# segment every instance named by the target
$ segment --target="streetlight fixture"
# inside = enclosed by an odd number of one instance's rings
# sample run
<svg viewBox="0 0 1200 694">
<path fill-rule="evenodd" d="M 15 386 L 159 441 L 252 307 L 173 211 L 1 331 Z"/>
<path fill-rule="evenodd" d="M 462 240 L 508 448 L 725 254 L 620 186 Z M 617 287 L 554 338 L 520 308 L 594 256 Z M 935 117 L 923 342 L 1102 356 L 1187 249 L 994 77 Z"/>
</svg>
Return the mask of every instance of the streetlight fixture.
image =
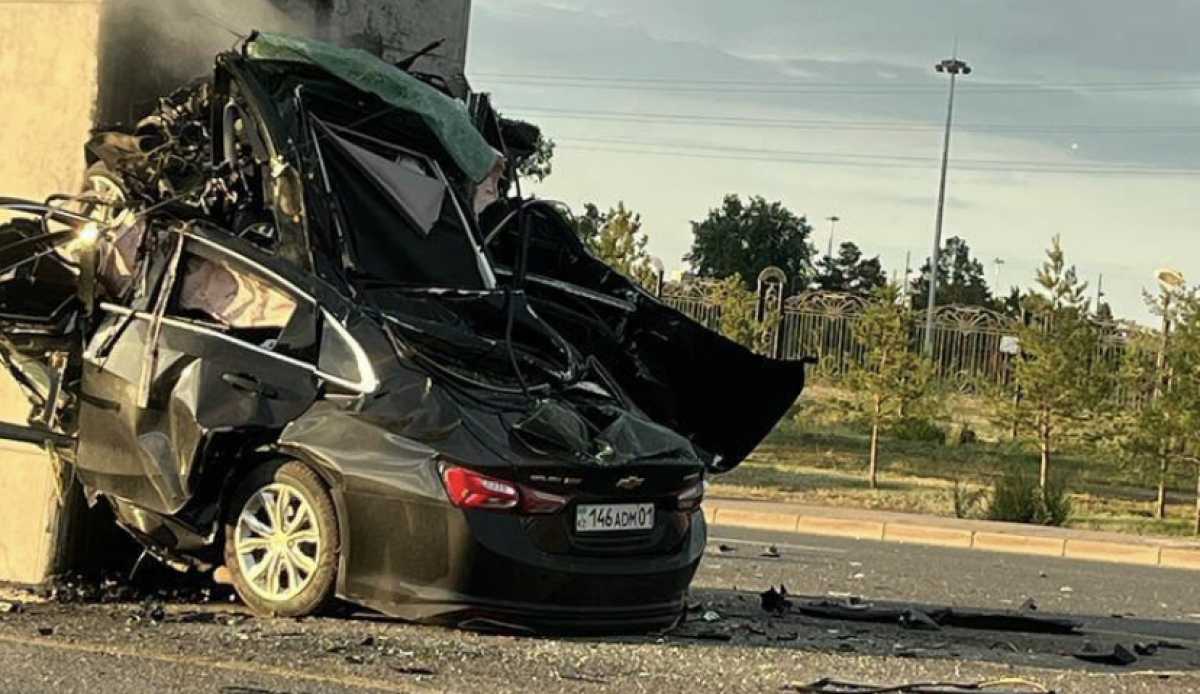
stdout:
<svg viewBox="0 0 1200 694">
<path fill-rule="evenodd" d="M 648 263 L 655 275 L 655 296 L 662 298 L 665 281 L 665 266 L 661 258 L 656 256 L 650 256 Z"/>
<path fill-rule="evenodd" d="M 1184 286 L 1185 282 L 1183 274 L 1179 271 L 1171 268 L 1161 268 L 1155 271 L 1155 278 L 1163 289 L 1178 289 Z"/>
<path fill-rule="evenodd" d="M 1183 288 L 1185 284 L 1184 276 L 1180 271 L 1170 268 L 1161 268 L 1155 271 L 1154 276 L 1158 283 L 1161 291 L 1162 329 L 1161 344 L 1157 366 L 1161 372 L 1165 362 L 1165 356 L 1169 341 L 1171 326 L 1171 301 L 1173 293 Z M 1156 386 L 1156 398 L 1159 390 Z"/>
<path fill-rule="evenodd" d="M 842 219 L 838 216 L 834 215 L 826 218 L 826 221 L 830 221 L 830 232 L 828 244 L 827 256 L 833 257 L 834 235 L 836 224 Z"/>
<path fill-rule="evenodd" d="M 928 357 L 932 357 L 934 341 L 934 313 L 937 283 L 937 272 L 939 265 L 939 255 L 942 233 L 949 152 L 956 80 L 960 74 L 964 76 L 971 74 L 972 70 L 967 63 L 954 57 L 940 62 L 934 66 L 936 72 L 950 75 L 949 95 L 943 149 L 934 241 L 930 261 L 931 274 L 928 293 L 924 353 Z"/>
</svg>

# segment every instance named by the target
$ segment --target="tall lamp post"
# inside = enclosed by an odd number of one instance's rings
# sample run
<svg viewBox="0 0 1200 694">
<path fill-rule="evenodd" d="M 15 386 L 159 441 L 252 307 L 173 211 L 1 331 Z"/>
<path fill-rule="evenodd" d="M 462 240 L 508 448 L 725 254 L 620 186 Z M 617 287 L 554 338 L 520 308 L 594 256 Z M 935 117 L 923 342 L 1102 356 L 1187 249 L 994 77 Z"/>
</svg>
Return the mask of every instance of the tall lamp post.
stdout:
<svg viewBox="0 0 1200 694">
<path fill-rule="evenodd" d="M 934 241 L 931 255 L 930 266 L 931 270 L 929 284 L 924 349 L 924 354 L 928 357 L 932 357 L 934 341 L 934 310 L 936 301 L 937 275 L 939 264 L 939 255 L 942 233 L 950 140 L 954 102 L 956 79 L 958 75 L 969 75 L 972 71 L 971 66 L 956 57 L 944 60 L 935 65 L 935 71 L 950 74 L 950 80 L 947 115 L 945 128 Z"/>
<path fill-rule="evenodd" d="M 834 216 L 826 217 L 826 221 L 830 221 L 830 232 L 828 244 L 827 256 L 832 257 L 833 253 L 834 237 L 836 224 L 841 220 L 840 216 Z"/>
<path fill-rule="evenodd" d="M 1156 400 L 1164 395 L 1169 386 L 1167 355 L 1172 325 L 1171 316 L 1171 306 L 1173 295 L 1182 290 L 1186 284 L 1181 272 L 1171 268 L 1160 268 L 1154 273 L 1161 292 L 1162 325 L 1160 346 L 1156 361 L 1156 375 L 1153 396 Z M 1166 479 L 1169 461 L 1168 455 L 1174 444 L 1173 438 L 1163 442 L 1163 447 L 1160 451 L 1160 466 L 1155 509 L 1155 518 L 1160 520 L 1165 518 L 1166 506 Z M 1197 527 L 1200 528 L 1200 497 L 1197 497 Z"/>
</svg>

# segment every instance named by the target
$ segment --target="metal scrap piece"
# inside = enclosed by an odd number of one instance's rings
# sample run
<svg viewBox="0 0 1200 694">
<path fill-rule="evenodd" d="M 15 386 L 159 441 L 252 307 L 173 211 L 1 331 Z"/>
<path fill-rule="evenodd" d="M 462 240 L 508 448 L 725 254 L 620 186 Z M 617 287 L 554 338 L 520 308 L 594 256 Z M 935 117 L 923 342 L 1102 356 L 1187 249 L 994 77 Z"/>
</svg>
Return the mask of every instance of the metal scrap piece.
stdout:
<svg viewBox="0 0 1200 694">
<path fill-rule="evenodd" d="M 797 612 L 811 617 L 849 621 L 877 623 L 892 623 L 911 628 L 953 627 L 989 631 L 1006 631 L 1028 633 L 1061 634 L 1076 634 L 1082 624 L 1072 619 L 1034 615 L 1029 612 L 968 610 L 946 608 L 927 610 L 905 607 L 879 607 L 871 603 L 839 602 L 821 600 L 802 603 L 795 608 Z"/>
<path fill-rule="evenodd" d="M 974 694 L 985 691 L 989 694 L 1055 694 L 1055 691 L 1033 681 L 1019 678 L 1007 678 L 1000 680 L 969 683 L 937 682 L 923 682 L 894 685 L 874 685 L 845 682 L 829 678 L 825 678 L 815 682 L 801 685 L 793 684 L 785 685 L 781 690 L 809 694 Z M 999 689 L 1000 686 L 1018 688 Z"/>
</svg>

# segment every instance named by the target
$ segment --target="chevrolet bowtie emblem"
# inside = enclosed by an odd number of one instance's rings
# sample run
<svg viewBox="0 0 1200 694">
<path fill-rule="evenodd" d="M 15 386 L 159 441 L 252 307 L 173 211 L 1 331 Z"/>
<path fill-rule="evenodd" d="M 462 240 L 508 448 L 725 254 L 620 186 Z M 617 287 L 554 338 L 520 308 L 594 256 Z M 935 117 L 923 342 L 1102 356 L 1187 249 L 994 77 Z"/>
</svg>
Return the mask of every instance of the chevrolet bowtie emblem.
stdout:
<svg viewBox="0 0 1200 694">
<path fill-rule="evenodd" d="M 624 490 L 630 490 L 638 488 L 644 483 L 645 479 L 635 476 L 632 476 L 623 478 L 616 482 L 617 487 Z"/>
</svg>

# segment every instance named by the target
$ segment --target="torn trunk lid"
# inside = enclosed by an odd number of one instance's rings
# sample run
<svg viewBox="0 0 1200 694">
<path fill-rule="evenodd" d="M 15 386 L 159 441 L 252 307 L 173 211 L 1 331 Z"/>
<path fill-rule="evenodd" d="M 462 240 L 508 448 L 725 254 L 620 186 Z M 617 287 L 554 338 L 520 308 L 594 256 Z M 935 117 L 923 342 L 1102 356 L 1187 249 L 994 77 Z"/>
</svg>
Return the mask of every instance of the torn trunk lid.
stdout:
<svg viewBox="0 0 1200 694">
<path fill-rule="evenodd" d="M 521 246 L 519 219 L 528 218 L 530 238 L 526 255 L 529 303 L 536 314 L 583 355 L 600 363 L 640 413 L 690 440 L 713 472 L 727 471 L 741 462 L 763 439 L 792 406 L 804 388 L 807 362 L 778 360 L 762 356 L 710 330 L 656 299 L 627 277 L 595 258 L 584 246 L 558 208 L 543 200 L 516 201 L 511 207 L 494 206 L 481 222 L 501 281 L 511 282 Z"/>
</svg>

